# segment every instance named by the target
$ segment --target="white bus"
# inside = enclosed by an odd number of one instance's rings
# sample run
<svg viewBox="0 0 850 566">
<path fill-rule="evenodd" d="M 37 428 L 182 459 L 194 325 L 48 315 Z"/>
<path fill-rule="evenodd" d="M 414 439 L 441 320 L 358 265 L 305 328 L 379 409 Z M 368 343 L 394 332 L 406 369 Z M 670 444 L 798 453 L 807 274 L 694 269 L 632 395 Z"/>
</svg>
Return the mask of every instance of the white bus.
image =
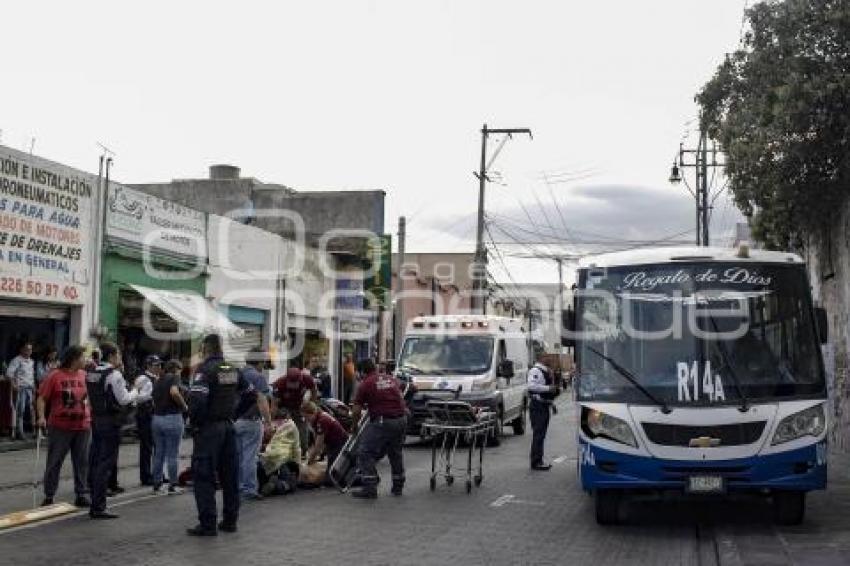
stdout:
<svg viewBox="0 0 850 566">
<path fill-rule="evenodd" d="M 826 317 L 821 309 L 814 309 L 805 267 L 800 257 L 787 253 L 743 249 L 665 248 L 616 253 L 587 258 L 579 264 L 575 308 L 575 346 L 578 382 L 576 392 L 579 411 L 578 472 L 582 488 L 595 496 L 596 520 L 603 524 L 615 523 L 621 518 L 621 502 L 631 493 L 671 492 L 701 497 L 747 492 L 771 498 L 778 523 L 793 524 L 803 521 L 806 491 L 825 488 L 827 475 L 827 394 L 820 345 L 825 339 Z"/>
<path fill-rule="evenodd" d="M 505 425 L 510 425 L 515 434 L 524 434 L 527 413 L 526 382 L 530 353 L 529 335 L 519 319 L 480 315 L 439 315 L 416 317 L 409 323 L 397 363 L 397 373 L 407 374 L 419 393 L 411 401 L 412 416 L 408 429 L 411 434 L 419 434 L 422 422 L 428 415 L 424 404 L 429 392 L 434 390 L 451 391 L 461 388 L 460 399 L 495 411 L 499 416 L 493 443 L 497 443 Z"/>
</svg>

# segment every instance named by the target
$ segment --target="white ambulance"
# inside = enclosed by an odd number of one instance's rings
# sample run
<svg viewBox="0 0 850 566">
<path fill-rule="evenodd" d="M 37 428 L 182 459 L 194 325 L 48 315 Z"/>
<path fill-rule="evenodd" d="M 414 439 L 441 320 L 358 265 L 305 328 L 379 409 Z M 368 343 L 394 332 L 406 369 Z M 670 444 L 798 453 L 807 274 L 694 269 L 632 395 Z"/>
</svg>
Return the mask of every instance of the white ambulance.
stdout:
<svg viewBox="0 0 850 566">
<path fill-rule="evenodd" d="M 530 364 L 529 334 L 520 319 L 481 315 L 441 315 L 416 317 L 409 323 L 397 364 L 397 373 L 413 382 L 418 392 L 411 403 L 412 417 L 409 424 L 409 434 L 420 434 L 422 421 L 429 416 L 424 405 L 434 390 L 444 392 L 460 390 L 459 399 L 475 405 L 489 408 L 499 415 L 497 430 L 492 442 L 497 443 L 505 425 L 510 425 L 515 434 L 524 434 L 527 413 L 526 380 Z"/>
</svg>

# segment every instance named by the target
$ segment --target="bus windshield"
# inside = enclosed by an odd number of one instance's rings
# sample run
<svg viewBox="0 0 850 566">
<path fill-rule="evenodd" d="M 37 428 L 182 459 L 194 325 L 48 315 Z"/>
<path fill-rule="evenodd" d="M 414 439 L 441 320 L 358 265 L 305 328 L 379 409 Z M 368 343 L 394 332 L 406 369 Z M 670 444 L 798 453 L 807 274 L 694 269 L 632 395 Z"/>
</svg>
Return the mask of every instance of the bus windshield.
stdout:
<svg viewBox="0 0 850 566">
<path fill-rule="evenodd" d="M 743 263 L 678 263 L 584 270 L 580 272 L 577 305 L 579 385 L 578 399 L 651 404 L 646 393 L 669 406 L 743 404 L 748 401 L 825 395 L 825 383 L 806 278 L 801 265 Z M 632 375 L 646 391 L 634 386 L 616 369 L 617 365 Z"/>
<path fill-rule="evenodd" d="M 443 375 L 450 374 L 473 375 L 488 372 L 492 364 L 494 339 L 488 336 L 414 336 L 406 338 L 399 360 L 398 369 L 415 375 L 420 374 Z"/>
</svg>

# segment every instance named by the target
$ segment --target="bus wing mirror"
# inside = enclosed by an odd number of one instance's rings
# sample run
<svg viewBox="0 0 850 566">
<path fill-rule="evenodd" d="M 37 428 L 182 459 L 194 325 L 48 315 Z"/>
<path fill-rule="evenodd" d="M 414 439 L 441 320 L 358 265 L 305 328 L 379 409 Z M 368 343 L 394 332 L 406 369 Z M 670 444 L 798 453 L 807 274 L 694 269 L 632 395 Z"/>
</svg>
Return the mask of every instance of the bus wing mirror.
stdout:
<svg viewBox="0 0 850 566">
<path fill-rule="evenodd" d="M 828 343 L 828 320 L 826 310 L 821 307 L 815 307 L 815 315 L 817 330 L 821 345 Z"/>
</svg>

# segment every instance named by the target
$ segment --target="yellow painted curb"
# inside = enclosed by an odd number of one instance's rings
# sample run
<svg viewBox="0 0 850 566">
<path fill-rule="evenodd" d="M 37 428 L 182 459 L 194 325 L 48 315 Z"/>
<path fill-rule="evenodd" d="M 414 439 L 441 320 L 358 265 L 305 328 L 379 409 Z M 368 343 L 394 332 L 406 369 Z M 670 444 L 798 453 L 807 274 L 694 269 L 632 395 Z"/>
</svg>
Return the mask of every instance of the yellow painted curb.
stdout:
<svg viewBox="0 0 850 566">
<path fill-rule="evenodd" d="M 76 507 L 68 503 L 59 503 L 35 509 L 11 513 L 0 517 L 0 530 L 23 525 L 52 518 L 73 512 L 78 510 Z"/>
</svg>

